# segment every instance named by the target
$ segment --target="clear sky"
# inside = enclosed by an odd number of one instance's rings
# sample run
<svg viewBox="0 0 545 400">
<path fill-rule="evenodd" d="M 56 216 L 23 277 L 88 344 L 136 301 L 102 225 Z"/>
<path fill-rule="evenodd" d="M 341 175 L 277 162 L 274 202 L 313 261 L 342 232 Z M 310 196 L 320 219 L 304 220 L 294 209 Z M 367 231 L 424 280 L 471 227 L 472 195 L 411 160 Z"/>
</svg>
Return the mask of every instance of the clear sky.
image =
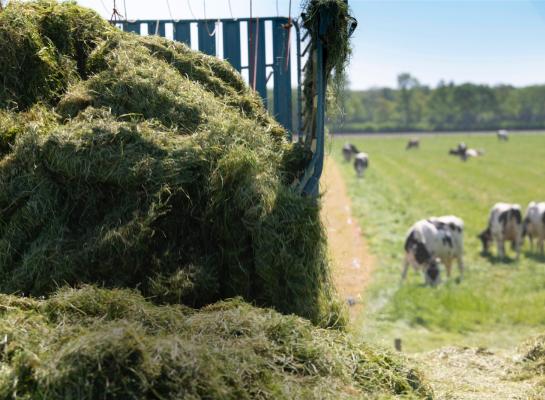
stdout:
<svg viewBox="0 0 545 400">
<path fill-rule="evenodd" d="M 376 86 L 395 86 L 397 74 L 408 71 L 422 82 L 434 86 L 442 79 L 447 81 L 495 84 L 502 83 L 520 86 L 545 82 L 545 0 L 460 0 L 456 1 L 438 0 L 419 1 L 409 0 L 349 0 L 354 16 L 360 21 L 353 39 L 353 56 L 349 72 L 352 89 L 361 89 Z M 248 17 L 250 12 L 250 0 L 230 0 L 231 11 L 227 0 L 130 0 L 125 0 L 128 19 L 162 19 L 203 18 L 206 4 L 206 18 L 231 17 Z M 288 15 L 288 0 L 253 0 L 253 16 L 277 16 L 277 5 L 279 15 Z M 107 18 L 111 15 L 113 0 L 78 0 L 80 4 L 93 8 Z M 300 13 L 300 1 L 292 0 L 292 16 Z M 124 0 L 117 0 L 119 10 L 124 13 Z"/>
</svg>

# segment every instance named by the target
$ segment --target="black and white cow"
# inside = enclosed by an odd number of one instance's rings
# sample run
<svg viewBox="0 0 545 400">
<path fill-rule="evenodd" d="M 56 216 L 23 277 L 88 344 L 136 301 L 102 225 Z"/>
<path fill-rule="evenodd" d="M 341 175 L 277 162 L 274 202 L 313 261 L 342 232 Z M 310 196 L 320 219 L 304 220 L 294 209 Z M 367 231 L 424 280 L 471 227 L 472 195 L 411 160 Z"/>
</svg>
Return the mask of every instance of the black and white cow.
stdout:
<svg viewBox="0 0 545 400">
<path fill-rule="evenodd" d="M 530 202 L 526 211 L 523 223 L 523 237 L 528 236 L 530 244 L 531 251 L 535 250 L 533 241 L 536 237 L 540 252 L 543 256 L 544 252 L 545 228 L 545 202 L 535 203 L 537 202 Z"/>
<path fill-rule="evenodd" d="M 418 149 L 419 147 L 419 142 L 420 144 L 419 138 L 411 138 L 408 142 L 406 146 L 406 150 L 408 150 L 412 148 Z"/>
<path fill-rule="evenodd" d="M 458 144 L 458 146 L 454 149 L 450 149 L 449 152 L 450 155 L 453 155 L 461 157 L 462 160 L 464 160 L 468 157 L 466 155 L 467 149 L 467 145 L 463 142 L 462 142 Z"/>
<path fill-rule="evenodd" d="M 463 256 L 463 230 L 464 226 L 463 222 L 460 218 L 453 216 L 444 216 L 442 217 L 433 217 L 416 222 L 409 230 L 405 242 L 405 256 L 402 275 L 402 282 L 405 278 L 410 264 L 417 272 L 420 267 L 424 272 L 426 283 L 433 286 L 439 283 L 439 276 L 438 261 L 441 261 L 446 267 L 447 277 L 451 277 L 452 262 L 455 258 L 457 261 L 460 275 L 458 280 L 462 280 L 464 271 Z"/>
<path fill-rule="evenodd" d="M 346 162 L 350 162 L 352 156 L 359 153 L 359 151 L 355 145 L 349 143 L 345 143 L 342 149 L 342 153 L 344 158 Z"/>
<path fill-rule="evenodd" d="M 358 152 L 360 153 L 357 153 L 354 159 L 354 167 L 359 178 L 363 177 L 364 171 L 368 168 L 369 164 L 369 159 L 367 154 L 362 152 Z"/>
<path fill-rule="evenodd" d="M 491 241 L 496 241 L 498 255 L 502 260 L 505 256 L 505 248 L 504 243 L 506 240 L 511 242 L 512 246 L 516 252 L 516 260 L 520 255 L 520 249 L 522 242 L 523 232 L 521 208 L 519 204 L 500 203 L 496 203 L 489 212 L 489 220 L 487 228 L 477 236 L 482 242 L 484 253 L 488 253 Z"/>
<path fill-rule="evenodd" d="M 508 131 L 503 129 L 497 131 L 497 136 L 498 140 L 503 141 L 508 141 Z"/>
<path fill-rule="evenodd" d="M 464 161 L 471 157 L 479 157 L 485 154 L 483 150 L 477 150 L 472 148 L 468 148 L 466 144 L 462 142 L 454 149 L 450 149 L 448 154 L 458 156 Z"/>
</svg>

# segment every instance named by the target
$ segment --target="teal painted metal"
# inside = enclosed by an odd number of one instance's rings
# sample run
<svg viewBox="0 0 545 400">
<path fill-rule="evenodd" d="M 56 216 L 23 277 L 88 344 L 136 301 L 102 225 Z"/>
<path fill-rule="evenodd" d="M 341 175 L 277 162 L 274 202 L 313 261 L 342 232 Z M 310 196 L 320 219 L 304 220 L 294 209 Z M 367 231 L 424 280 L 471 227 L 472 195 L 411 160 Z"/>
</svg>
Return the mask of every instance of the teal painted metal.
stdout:
<svg viewBox="0 0 545 400">
<path fill-rule="evenodd" d="M 198 22 L 198 42 L 199 50 L 204 53 L 212 56 L 216 56 L 216 35 L 215 31 L 216 21 L 207 20 L 203 20 Z"/>
<path fill-rule="evenodd" d="M 248 21 L 248 49 L 249 71 L 249 79 L 250 87 L 254 88 L 261 96 L 265 105 L 267 106 L 266 70 L 265 47 L 265 24 L 263 19 L 256 18 Z"/>
<path fill-rule="evenodd" d="M 315 37 L 311 37 L 311 46 L 316 45 L 309 57 L 308 62 L 313 62 L 312 69 L 314 73 L 312 84 L 313 86 L 313 95 L 317 97 L 312 114 L 315 118 L 310 121 L 310 126 L 306 127 L 304 135 L 305 139 L 305 144 L 311 148 L 314 145 L 312 158 L 299 185 L 299 189 L 303 195 L 311 196 L 316 198 L 319 194 L 319 181 L 322 174 L 324 161 L 325 135 L 325 119 L 326 87 L 327 81 L 326 76 L 324 46 L 322 39 L 327 33 L 329 26 L 332 22 L 332 15 L 322 11 L 318 16 L 319 20 L 318 31 Z M 351 36 L 357 26 L 357 22 L 354 18 L 349 17 L 348 35 Z"/>
<path fill-rule="evenodd" d="M 179 22 L 174 22 L 174 26 L 173 39 L 177 41 L 182 42 L 188 45 L 191 45 L 190 24 L 189 22 L 183 22 L 177 21 Z"/>
<path fill-rule="evenodd" d="M 321 37 L 326 33 L 328 26 L 331 22 L 331 16 L 322 12 L 320 15 L 318 34 L 316 38 L 310 38 L 316 41 L 316 47 L 313 53 L 309 54 L 309 62 L 313 62 L 315 96 L 317 97 L 316 102 L 316 108 L 313 114 L 315 118 L 306 134 L 309 139 L 307 142 L 310 146 L 314 140 L 315 147 L 311 161 L 301 182 L 299 187 L 303 195 L 310 196 L 317 198 L 319 194 L 319 181 L 323 170 L 325 141 L 325 112 L 326 90 L 326 77 L 324 53 L 324 47 Z"/>
<path fill-rule="evenodd" d="M 240 29 L 240 22 L 236 21 L 225 21 L 222 26 L 223 28 L 223 51 L 224 59 L 228 61 L 236 70 L 240 72 L 242 68 L 241 61 L 241 52 Z"/>
<path fill-rule="evenodd" d="M 290 141 L 293 128 L 291 98 L 291 69 L 289 69 L 290 61 L 290 34 L 288 24 L 290 20 L 278 18 L 272 22 L 273 36 L 273 79 L 274 84 L 273 91 L 273 113 L 278 122 L 290 131 Z M 290 102 L 286 101 L 288 98 Z"/>
<path fill-rule="evenodd" d="M 140 22 L 125 22 L 123 25 L 123 30 L 126 31 L 135 33 L 140 34 Z"/>
<path fill-rule="evenodd" d="M 156 35 L 158 32 L 158 25 L 157 21 L 152 21 L 147 23 L 148 29 L 148 35 Z"/>
<path fill-rule="evenodd" d="M 158 35 L 162 37 L 165 37 L 166 35 L 166 23 L 162 21 L 159 22 L 158 31 Z"/>
</svg>

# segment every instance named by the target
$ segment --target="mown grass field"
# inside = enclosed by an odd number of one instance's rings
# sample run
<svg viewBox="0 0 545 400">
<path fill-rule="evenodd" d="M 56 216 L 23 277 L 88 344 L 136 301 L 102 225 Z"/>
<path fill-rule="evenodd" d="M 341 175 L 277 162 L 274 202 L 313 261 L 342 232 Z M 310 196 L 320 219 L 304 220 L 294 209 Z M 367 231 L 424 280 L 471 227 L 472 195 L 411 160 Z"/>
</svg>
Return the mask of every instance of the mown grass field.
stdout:
<svg viewBox="0 0 545 400">
<path fill-rule="evenodd" d="M 377 260 L 371 282 L 365 294 L 365 311 L 353 327 L 355 333 L 368 340 L 391 346 L 395 337 L 403 338 L 404 351 L 421 351 L 452 344 L 494 347 L 512 347 L 533 334 L 545 331 L 545 259 L 530 252 L 526 242 L 519 262 L 514 262 L 514 252 L 507 250 L 511 260 L 501 262 L 495 258 L 483 256 L 477 234 L 486 226 L 489 208 L 497 201 L 520 203 L 524 210 L 530 200 L 545 200 L 545 134 L 519 133 L 511 136 L 509 143 L 499 142 L 494 135 L 450 135 L 422 136 L 420 150 L 405 151 L 406 137 L 338 137 L 331 141 L 329 152 L 341 167 L 352 201 L 353 213 L 358 220 Z M 465 221 L 465 253 L 466 275 L 463 283 L 447 282 L 434 289 L 422 285 L 423 279 L 411 269 L 407 281 L 400 286 L 403 245 L 407 230 L 417 219 L 448 214 L 458 215 Z M 357 179 L 351 164 L 343 163 L 340 149 L 347 139 L 370 155 L 370 167 L 364 179 Z M 447 150 L 463 140 L 471 147 L 485 150 L 484 157 L 463 162 L 447 154 Z M 454 278 L 458 273 L 457 268 L 453 268 Z"/>
</svg>

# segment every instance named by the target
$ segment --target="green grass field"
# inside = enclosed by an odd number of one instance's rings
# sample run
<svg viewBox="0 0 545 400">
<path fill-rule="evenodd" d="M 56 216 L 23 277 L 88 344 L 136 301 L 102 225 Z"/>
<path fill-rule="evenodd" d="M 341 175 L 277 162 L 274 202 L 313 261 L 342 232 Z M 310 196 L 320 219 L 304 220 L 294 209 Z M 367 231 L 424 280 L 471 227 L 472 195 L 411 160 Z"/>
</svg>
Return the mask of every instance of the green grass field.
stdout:
<svg viewBox="0 0 545 400">
<path fill-rule="evenodd" d="M 493 347 L 512 347 L 527 337 L 539 332 L 545 332 L 545 259 L 529 252 L 529 246 L 526 242 L 519 262 L 514 262 L 514 252 L 507 250 L 511 260 L 504 262 L 480 254 L 480 242 L 476 236 L 486 226 L 489 208 L 498 201 L 518 203 L 525 209 L 530 200 L 545 200 L 545 135 L 530 134 L 513 134 L 508 143 L 499 142 L 493 135 L 448 135 L 422 136 L 420 150 L 405 151 L 406 137 L 363 137 L 337 138 L 331 141 L 329 152 L 341 167 L 352 201 L 353 211 L 377 260 L 371 284 L 364 295 L 366 302 L 365 312 L 353 327 L 354 333 L 368 340 L 391 346 L 395 337 L 402 337 L 405 351 L 421 351 L 452 344 Z M 465 221 L 465 254 L 466 274 L 463 283 L 448 282 L 435 289 L 422 286 L 423 278 L 411 269 L 407 281 L 400 286 L 403 245 L 407 230 L 416 221 L 431 215 L 457 215 Z M 356 178 L 352 165 L 343 162 L 340 149 L 347 139 L 370 156 L 370 167 L 363 179 Z M 463 140 L 471 147 L 485 150 L 484 157 L 463 162 L 446 153 Z M 454 278 L 459 271 L 453 268 Z"/>
</svg>

